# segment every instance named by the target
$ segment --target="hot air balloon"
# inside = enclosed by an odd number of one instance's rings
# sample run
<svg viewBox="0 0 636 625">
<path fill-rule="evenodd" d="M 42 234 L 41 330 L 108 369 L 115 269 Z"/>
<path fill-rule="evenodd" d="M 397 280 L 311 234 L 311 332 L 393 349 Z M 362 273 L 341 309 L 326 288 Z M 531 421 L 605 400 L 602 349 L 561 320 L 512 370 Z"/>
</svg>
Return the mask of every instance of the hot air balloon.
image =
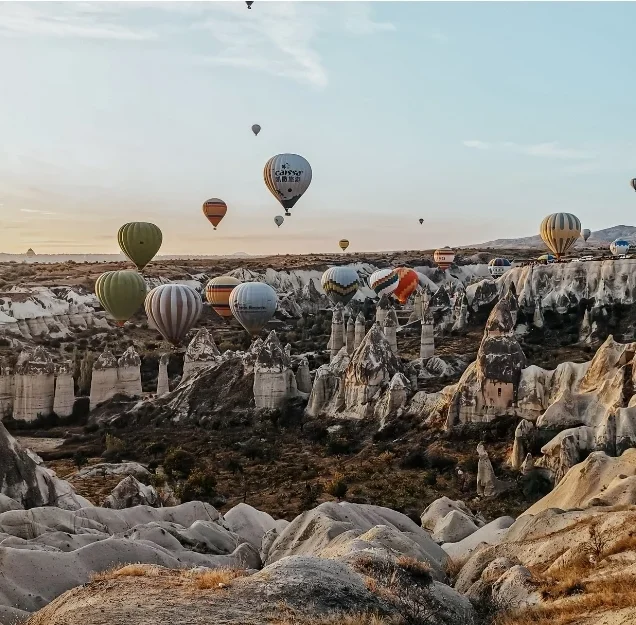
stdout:
<svg viewBox="0 0 636 625">
<path fill-rule="evenodd" d="M 633 178 L 630 182 L 631 185 L 634 190 L 636 191 L 636 178 Z"/>
<path fill-rule="evenodd" d="M 374 272 L 369 276 L 368 281 L 369 287 L 379 296 L 392 294 L 398 286 L 399 278 L 397 270 L 390 268 L 385 269 L 381 269 Z"/>
<path fill-rule="evenodd" d="M 434 260 L 440 269 L 444 271 L 450 267 L 454 260 L 455 256 L 455 252 L 450 247 L 446 246 L 446 247 L 435 250 L 434 255 Z"/>
<path fill-rule="evenodd" d="M 146 222 L 133 222 L 122 225 L 118 232 L 118 242 L 122 251 L 137 267 L 140 271 L 149 263 L 156 254 L 161 246 L 162 242 L 162 234 L 160 229 L 156 225 Z"/>
<path fill-rule="evenodd" d="M 591 235 L 591 233 L 590 229 L 585 229 L 582 231 L 582 235 L 584 239 L 584 241 L 587 241 Z"/>
<path fill-rule="evenodd" d="M 561 212 L 549 215 L 542 220 L 540 227 L 540 235 L 546 245 L 555 255 L 559 259 L 565 254 L 581 235 L 581 224 L 579 219 L 573 214 Z"/>
<path fill-rule="evenodd" d="M 199 318 L 202 310 L 202 301 L 198 293 L 192 288 L 186 285 L 169 283 L 154 288 L 147 294 L 144 304 L 147 316 L 164 338 L 173 345 L 178 346 Z"/>
<path fill-rule="evenodd" d="M 223 200 L 216 198 L 212 198 L 204 201 L 202 208 L 203 213 L 213 226 L 215 230 L 227 212 L 227 205 Z"/>
<path fill-rule="evenodd" d="M 352 267 L 346 266 L 339 266 L 337 267 L 332 267 L 325 271 L 321 279 L 321 285 L 325 293 L 331 300 L 335 304 L 341 303 L 343 305 L 348 304 L 355 295 L 359 286 L 359 277 L 357 272 Z"/>
<path fill-rule="evenodd" d="M 256 336 L 265 327 L 276 311 L 278 300 L 277 294 L 272 287 L 265 283 L 257 282 L 244 282 L 233 289 L 229 301 L 230 308 L 234 316 L 252 336 Z"/>
<path fill-rule="evenodd" d="M 207 284 L 205 290 L 206 299 L 211 305 L 214 310 L 223 318 L 227 320 L 232 318 L 232 313 L 229 306 L 229 297 L 234 288 L 239 285 L 241 281 L 231 276 L 218 276 L 210 280 Z"/>
<path fill-rule="evenodd" d="M 349 246 L 349 240 L 345 239 L 341 239 L 338 244 L 341 249 L 341 250 L 345 251 Z"/>
<path fill-rule="evenodd" d="M 611 253 L 615 256 L 619 256 L 627 254 L 629 251 L 629 242 L 621 239 L 617 239 L 610 244 L 610 249 Z"/>
<path fill-rule="evenodd" d="M 280 227 L 284 221 L 284 217 L 282 216 L 276 216 L 275 218 L 274 216 L 274 221 L 277 226 Z"/>
<path fill-rule="evenodd" d="M 252 5 L 254 0 L 246 0 L 246 4 L 248 9 L 251 9 L 251 5 Z"/>
<path fill-rule="evenodd" d="M 488 270 L 492 277 L 498 277 L 502 275 L 512 268 L 511 264 L 509 260 L 505 258 L 494 258 L 489 261 L 488 266 Z"/>
<path fill-rule="evenodd" d="M 550 254 L 543 254 L 537 258 L 538 261 L 542 263 L 553 263 L 556 261 L 556 257 L 554 255 Z"/>
<path fill-rule="evenodd" d="M 258 124 L 253 124 L 251 128 L 255 136 L 256 136 L 260 133 L 261 129 L 261 126 Z"/>
<path fill-rule="evenodd" d="M 143 304 L 147 291 L 147 287 L 143 277 L 136 271 L 132 270 L 107 271 L 98 277 L 95 283 L 95 293 L 102 306 L 115 320 L 119 326 L 123 326 L 127 320 L 131 318 Z"/>
<path fill-rule="evenodd" d="M 301 156 L 294 154 L 279 154 L 269 159 L 264 168 L 264 181 L 270 192 L 274 195 L 284 208 L 286 217 L 290 215 L 289 211 L 306 191 L 312 181 L 312 172 L 310 164 Z"/>
<path fill-rule="evenodd" d="M 420 225 L 422 225 L 424 223 L 424 219 L 420 218 L 419 221 Z"/>
<path fill-rule="evenodd" d="M 398 284 L 393 293 L 394 297 L 403 305 L 406 303 L 411 294 L 415 291 L 419 284 L 419 278 L 417 273 L 413 269 L 406 267 L 400 267 L 396 270 L 399 280 Z"/>
</svg>

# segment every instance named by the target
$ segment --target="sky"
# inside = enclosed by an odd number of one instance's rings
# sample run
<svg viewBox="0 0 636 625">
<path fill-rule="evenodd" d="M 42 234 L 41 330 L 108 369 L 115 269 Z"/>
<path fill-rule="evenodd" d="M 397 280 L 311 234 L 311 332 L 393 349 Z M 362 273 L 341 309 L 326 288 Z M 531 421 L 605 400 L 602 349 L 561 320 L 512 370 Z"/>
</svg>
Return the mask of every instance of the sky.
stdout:
<svg viewBox="0 0 636 625">
<path fill-rule="evenodd" d="M 338 251 L 337 240 L 347 238 L 353 252 L 460 246 L 494 239 L 534 235 L 543 216 L 554 211 L 571 211 L 592 231 L 620 224 L 635 225 L 636 196 L 628 182 L 636 173 L 636 84 L 633 80 L 635 3 L 577 2 L 255 2 L 249 11 L 241 0 L 227 2 L 59 3 L 0 3 L 0 252 L 117 253 L 116 230 L 127 221 L 153 221 L 164 231 L 163 254 L 294 253 Z M 313 182 L 279 230 L 272 220 L 284 211 L 264 185 L 262 171 L 269 156 L 287 152 L 302 154 L 312 164 Z M 201 213 L 201 203 L 210 196 L 225 199 L 229 212 L 215 233 Z M 255 122 L 263 127 L 257 138 L 250 131 Z"/>
</svg>

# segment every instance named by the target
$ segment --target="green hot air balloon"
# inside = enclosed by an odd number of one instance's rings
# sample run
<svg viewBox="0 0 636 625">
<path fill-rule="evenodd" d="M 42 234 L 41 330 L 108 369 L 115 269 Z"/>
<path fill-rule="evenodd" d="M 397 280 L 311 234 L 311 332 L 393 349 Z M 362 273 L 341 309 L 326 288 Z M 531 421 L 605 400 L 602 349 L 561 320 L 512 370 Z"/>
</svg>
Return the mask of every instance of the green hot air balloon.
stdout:
<svg viewBox="0 0 636 625">
<path fill-rule="evenodd" d="M 124 224 L 119 230 L 118 235 L 118 242 L 122 251 L 137 267 L 140 272 L 152 259 L 156 255 L 162 244 L 162 234 L 160 229 L 156 225 L 146 222 L 132 222 Z"/>
<path fill-rule="evenodd" d="M 114 318 L 118 325 L 122 326 L 143 305 L 147 291 L 146 284 L 142 276 L 134 270 L 108 271 L 99 276 L 95 284 L 95 293 L 104 309 Z"/>
</svg>

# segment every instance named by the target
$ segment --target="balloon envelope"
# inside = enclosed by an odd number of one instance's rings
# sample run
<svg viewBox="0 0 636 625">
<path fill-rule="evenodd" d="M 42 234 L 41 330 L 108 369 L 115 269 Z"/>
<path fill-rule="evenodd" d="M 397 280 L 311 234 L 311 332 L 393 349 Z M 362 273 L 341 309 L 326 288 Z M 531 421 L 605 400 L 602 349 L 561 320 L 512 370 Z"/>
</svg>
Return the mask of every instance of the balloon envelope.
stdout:
<svg viewBox="0 0 636 625">
<path fill-rule="evenodd" d="M 310 164 L 302 156 L 294 154 L 279 154 L 269 159 L 264 168 L 264 180 L 267 187 L 282 205 L 288 216 L 290 210 L 302 196 L 310 185 L 312 178 L 312 172 Z"/>
<path fill-rule="evenodd" d="M 244 282 L 233 289 L 229 301 L 230 308 L 234 316 L 251 335 L 256 335 L 265 327 L 276 311 L 278 300 L 275 290 L 267 284 L 258 282 Z"/>
<path fill-rule="evenodd" d="M 631 185 L 634 190 L 636 191 L 636 178 L 633 178 L 630 182 Z"/>
<path fill-rule="evenodd" d="M 257 136 L 261 130 L 261 126 L 258 124 L 254 124 L 251 128 L 255 136 Z"/>
<path fill-rule="evenodd" d="M 321 285 L 325 293 L 335 305 L 339 303 L 343 305 L 348 304 L 355 295 L 359 286 L 359 276 L 353 267 L 343 266 L 332 267 L 325 271 L 321 279 Z"/>
<path fill-rule="evenodd" d="M 626 254 L 629 252 L 629 242 L 621 239 L 617 239 L 610 244 L 610 251 L 614 256 L 618 256 Z"/>
<path fill-rule="evenodd" d="M 579 219 L 575 215 L 568 213 L 563 212 L 551 214 L 544 218 L 540 225 L 540 235 L 547 247 L 558 259 L 567 252 L 581 235 L 581 224 Z"/>
<path fill-rule="evenodd" d="M 131 270 L 108 271 L 100 275 L 95 282 L 95 293 L 103 308 L 121 325 L 131 318 L 143 304 L 147 293 L 147 286 L 143 278 L 137 271 Z"/>
<path fill-rule="evenodd" d="M 420 218 L 419 221 L 420 225 L 422 225 L 424 221 L 424 219 Z"/>
<path fill-rule="evenodd" d="M 147 316 L 161 334 L 167 341 L 176 346 L 180 344 L 190 329 L 194 326 L 202 311 L 202 302 L 198 293 L 192 288 L 186 285 L 178 284 L 163 284 L 153 289 L 147 294 L 144 304 Z"/>
<path fill-rule="evenodd" d="M 276 216 L 275 218 L 274 216 L 274 221 L 277 226 L 280 227 L 284 221 L 284 217 L 282 216 Z"/>
<path fill-rule="evenodd" d="M 248 9 L 251 9 L 251 5 L 252 5 L 254 0 L 246 0 L 246 4 Z"/>
<path fill-rule="evenodd" d="M 239 285 L 241 281 L 231 276 L 219 276 L 209 280 L 205 288 L 206 300 L 210 303 L 212 308 L 223 318 L 228 319 L 232 317 L 232 313 L 229 306 L 229 301 L 230 295 L 234 288 Z"/>
<path fill-rule="evenodd" d="M 216 198 L 212 198 L 204 201 L 202 208 L 203 213 L 208 220 L 213 225 L 215 230 L 227 212 L 227 205 L 223 200 Z"/>
<path fill-rule="evenodd" d="M 403 305 L 406 303 L 411 294 L 415 291 L 419 284 L 419 278 L 417 273 L 413 269 L 406 267 L 400 267 L 396 269 L 399 280 L 398 284 L 393 294 L 399 302 Z"/>
<path fill-rule="evenodd" d="M 511 264 L 509 260 L 505 258 L 496 258 L 490 260 L 488 264 L 488 270 L 492 277 L 498 277 L 502 275 L 511 269 Z"/>
<path fill-rule="evenodd" d="M 582 231 L 582 235 L 584 239 L 584 241 L 587 241 L 591 235 L 591 231 L 589 229 L 585 229 Z"/>
<path fill-rule="evenodd" d="M 368 281 L 369 286 L 379 297 L 392 294 L 398 286 L 399 278 L 397 270 L 390 268 L 376 270 L 369 276 Z"/>
<path fill-rule="evenodd" d="M 340 248 L 344 251 L 345 250 L 349 247 L 349 241 L 345 239 L 341 239 L 338 244 Z"/>
<path fill-rule="evenodd" d="M 440 269 L 444 271 L 450 267 L 454 260 L 455 256 L 455 252 L 449 246 L 435 250 L 434 255 L 434 260 Z"/>
<path fill-rule="evenodd" d="M 152 259 L 156 254 L 161 246 L 162 242 L 162 234 L 160 229 L 154 224 L 146 222 L 130 222 L 121 226 L 118 232 L 118 242 L 121 250 L 137 267 L 141 271 Z"/>
</svg>

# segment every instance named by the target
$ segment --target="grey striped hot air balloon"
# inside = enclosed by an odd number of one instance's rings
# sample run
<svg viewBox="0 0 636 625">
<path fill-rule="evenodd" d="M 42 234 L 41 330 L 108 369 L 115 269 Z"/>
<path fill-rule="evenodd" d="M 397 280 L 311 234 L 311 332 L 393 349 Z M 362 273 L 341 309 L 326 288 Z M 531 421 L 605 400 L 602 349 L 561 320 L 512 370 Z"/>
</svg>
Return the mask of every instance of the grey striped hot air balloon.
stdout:
<svg viewBox="0 0 636 625">
<path fill-rule="evenodd" d="M 566 253 L 581 235 L 581 221 L 574 215 L 569 213 L 562 212 L 549 215 L 542 220 L 540 227 L 540 235 L 546 245 L 554 254 L 559 259 Z"/>
<path fill-rule="evenodd" d="M 164 339 L 176 346 L 180 345 L 188 332 L 197 321 L 202 311 L 202 301 L 200 295 L 191 287 L 181 284 L 163 284 L 151 290 L 146 297 L 144 305 L 149 320 L 153 323 Z"/>
</svg>

